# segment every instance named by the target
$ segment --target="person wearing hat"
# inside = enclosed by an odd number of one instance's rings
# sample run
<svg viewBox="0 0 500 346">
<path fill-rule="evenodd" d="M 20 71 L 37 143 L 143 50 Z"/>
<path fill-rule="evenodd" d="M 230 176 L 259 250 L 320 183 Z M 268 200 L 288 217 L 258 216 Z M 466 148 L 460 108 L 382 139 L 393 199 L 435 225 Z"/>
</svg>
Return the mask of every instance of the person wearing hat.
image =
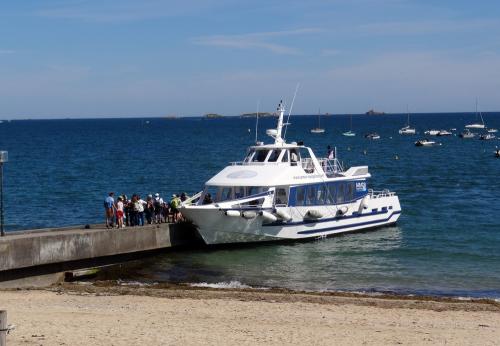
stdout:
<svg viewBox="0 0 500 346">
<path fill-rule="evenodd" d="M 164 202 L 159 193 L 155 193 L 155 196 L 153 201 L 154 211 L 154 215 L 155 223 L 159 224 L 160 223 L 162 222 L 162 211 Z"/>
<path fill-rule="evenodd" d="M 181 201 L 179 197 L 175 194 L 173 194 L 171 199 L 170 204 L 171 209 L 172 217 L 174 223 L 179 221 L 180 217 L 180 213 L 178 209 L 180 207 L 181 203 Z"/>
</svg>

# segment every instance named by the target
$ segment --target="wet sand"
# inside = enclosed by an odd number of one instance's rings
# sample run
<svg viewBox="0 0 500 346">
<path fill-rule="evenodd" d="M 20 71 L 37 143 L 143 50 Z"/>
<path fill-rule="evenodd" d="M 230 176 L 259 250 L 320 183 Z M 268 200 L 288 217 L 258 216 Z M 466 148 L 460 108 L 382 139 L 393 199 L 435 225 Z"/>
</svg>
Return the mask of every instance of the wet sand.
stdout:
<svg viewBox="0 0 500 346">
<path fill-rule="evenodd" d="M 465 301 L 445 299 L 386 296 L 375 297 L 346 294 L 293 293 L 285 290 L 238 290 L 204 289 L 165 285 L 152 287 L 117 286 L 104 283 L 97 283 L 93 285 L 65 284 L 42 290 L 0 290 L 0 308 L 8 311 L 9 324 L 15 324 L 17 329 L 8 336 L 8 345 L 203 345 L 239 344 L 346 345 L 398 345 L 444 344 L 461 345 L 500 345 L 500 304 L 491 300 Z"/>
</svg>

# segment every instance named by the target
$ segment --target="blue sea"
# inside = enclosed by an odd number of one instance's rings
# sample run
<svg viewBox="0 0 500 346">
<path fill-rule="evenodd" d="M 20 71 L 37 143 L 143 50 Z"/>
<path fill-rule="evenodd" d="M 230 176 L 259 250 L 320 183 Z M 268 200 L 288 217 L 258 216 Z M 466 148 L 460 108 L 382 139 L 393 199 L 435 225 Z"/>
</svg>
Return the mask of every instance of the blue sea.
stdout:
<svg viewBox="0 0 500 346">
<path fill-rule="evenodd" d="M 349 129 L 350 118 L 346 115 L 321 118 L 326 134 L 311 135 L 309 129 L 316 126 L 317 116 L 292 116 L 287 141 L 302 140 L 320 156 L 325 155 L 327 145 L 337 146 L 339 159 L 346 165 L 369 165 L 372 176 L 370 188 L 395 190 L 401 201 L 403 212 L 397 226 L 379 229 L 373 232 L 346 235 L 318 241 L 171 252 L 141 261 L 133 272 L 133 280 L 148 282 L 162 281 L 225 286 L 280 287 L 295 290 L 385 292 L 455 296 L 500 298 L 500 160 L 494 158 L 493 151 L 500 141 L 463 140 L 455 136 L 437 138 L 443 146 L 427 148 L 414 147 L 414 141 L 424 137 L 423 130 L 456 128 L 457 135 L 466 124 L 476 120 L 472 113 L 414 114 L 410 120 L 420 134 L 415 136 L 400 136 L 396 131 L 406 123 L 406 114 L 376 116 L 354 115 L 351 122 L 357 137 L 345 137 L 340 134 Z M 0 124 L 0 149 L 9 151 L 9 162 L 4 165 L 4 187 L 6 231 L 103 222 L 103 200 L 108 192 L 145 195 L 158 192 L 164 196 L 182 192 L 192 194 L 201 190 L 204 182 L 230 162 L 243 159 L 247 147 L 255 141 L 255 119 L 229 118 L 218 119 L 186 118 L 171 120 L 161 118 L 9 121 Z M 275 128 L 275 118 L 262 118 L 259 124 L 259 139 L 266 141 L 265 128 Z M 486 113 L 483 120 L 491 127 L 500 128 L 500 113 Z M 377 141 L 369 141 L 362 136 L 375 130 L 383 137 Z"/>
</svg>

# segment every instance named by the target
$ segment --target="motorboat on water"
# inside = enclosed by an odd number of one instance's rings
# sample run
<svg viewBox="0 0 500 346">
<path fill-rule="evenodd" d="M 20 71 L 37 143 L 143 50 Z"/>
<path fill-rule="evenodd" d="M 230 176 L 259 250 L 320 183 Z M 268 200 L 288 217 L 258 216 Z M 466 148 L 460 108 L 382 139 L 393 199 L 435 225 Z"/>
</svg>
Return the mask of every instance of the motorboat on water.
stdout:
<svg viewBox="0 0 500 346">
<path fill-rule="evenodd" d="M 399 130 L 399 134 L 404 135 L 412 135 L 416 134 L 416 129 L 411 127 L 410 124 L 410 114 L 407 106 L 407 125 Z"/>
<path fill-rule="evenodd" d="M 321 128 L 320 121 L 320 116 L 321 114 L 319 109 L 318 114 L 318 127 L 314 128 L 310 130 L 311 133 L 318 134 L 325 133 L 325 129 L 323 128 Z"/>
<path fill-rule="evenodd" d="M 485 134 L 480 135 L 479 139 L 482 140 L 491 140 L 496 138 L 495 134 L 487 133 Z"/>
<path fill-rule="evenodd" d="M 476 117 L 476 122 L 471 124 L 466 125 L 465 128 L 484 129 L 486 128 L 481 112 L 478 112 L 478 102 L 476 97 L 476 104 L 475 109 Z M 477 121 L 480 117 L 480 122 Z"/>
<path fill-rule="evenodd" d="M 366 134 L 365 137 L 366 138 L 370 140 L 377 140 L 381 138 L 379 134 L 375 133 L 368 133 L 370 134 Z"/>
<path fill-rule="evenodd" d="M 419 146 L 417 147 L 424 146 L 438 146 L 442 144 L 440 143 L 426 139 L 422 139 L 415 142 L 415 146 Z"/>
<path fill-rule="evenodd" d="M 438 134 L 436 135 L 439 136 L 449 136 L 453 134 L 449 131 L 445 130 L 440 130 Z"/>
<path fill-rule="evenodd" d="M 459 137 L 465 139 L 470 139 L 475 137 L 477 135 L 469 130 L 469 129 L 465 129 L 464 131 L 459 134 Z"/>
<path fill-rule="evenodd" d="M 496 158 L 500 158 L 500 149 L 497 148 L 494 152 Z"/>
<path fill-rule="evenodd" d="M 487 131 L 489 133 L 497 133 L 498 131 L 498 129 L 494 128 L 488 128 Z"/>
<path fill-rule="evenodd" d="M 250 147 L 243 161 L 232 163 L 206 182 L 204 189 L 180 206 L 180 210 L 184 217 L 195 225 L 206 244 L 220 244 L 317 238 L 395 224 L 401 214 L 401 207 L 396 193 L 385 190 L 378 192 L 368 189 L 368 180 L 371 176 L 367 166 L 358 166 L 344 169 L 336 154 L 336 150 L 330 151 L 326 158 L 317 158 L 312 149 L 299 142 L 288 143 L 282 137 L 284 106 L 282 102 L 278 106 L 279 117 L 276 129 L 268 129 L 265 133 L 274 139 L 274 143 L 255 145 Z"/>
<path fill-rule="evenodd" d="M 428 130 L 424 132 L 424 134 L 432 136 L 437 136 L 441 131 L 442 130 L 438 130 L 430 129 L 432 130 Z"/>
</svg>

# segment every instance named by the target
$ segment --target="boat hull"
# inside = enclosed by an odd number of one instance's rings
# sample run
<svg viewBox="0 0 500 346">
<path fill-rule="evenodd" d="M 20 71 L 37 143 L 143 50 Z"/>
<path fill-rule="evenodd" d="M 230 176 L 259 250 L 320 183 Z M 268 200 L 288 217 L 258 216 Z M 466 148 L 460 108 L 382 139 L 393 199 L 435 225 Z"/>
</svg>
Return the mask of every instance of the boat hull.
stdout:
<svg viewBox="0 0 500 346">
<path fill-rule="evenodd" d="M 278 221 L 267 223 L 263 216 L 259 215 L 255 218 L 249 219 L 229 213 L 225 210 L 209 206 L 190 206 L 182 207 L 181 211 L 185 218 L 193 222 L 197 228 L 200 235 L 207 244 L 223 244 L 305 239 L 332 236 L 337 234 L 360 231 L 390 225 L 396 223 L 401 213 L 401 207 L 397 196 L 392 196 L 372 198 L 357 201 L 349 204 L 322 206 L 294 207 L 290 208 L 286 207 L 281 208 L 292 217 L 290 221 Z M 310 210 L 314 210 L 324 217 L 314 219 L 305 217 Z M 344 207 L 347 212 L 342 215 L 338 214 Z M 274 209 L 266 209 L 267 213 L 276 213 Z"/>
</svg>

